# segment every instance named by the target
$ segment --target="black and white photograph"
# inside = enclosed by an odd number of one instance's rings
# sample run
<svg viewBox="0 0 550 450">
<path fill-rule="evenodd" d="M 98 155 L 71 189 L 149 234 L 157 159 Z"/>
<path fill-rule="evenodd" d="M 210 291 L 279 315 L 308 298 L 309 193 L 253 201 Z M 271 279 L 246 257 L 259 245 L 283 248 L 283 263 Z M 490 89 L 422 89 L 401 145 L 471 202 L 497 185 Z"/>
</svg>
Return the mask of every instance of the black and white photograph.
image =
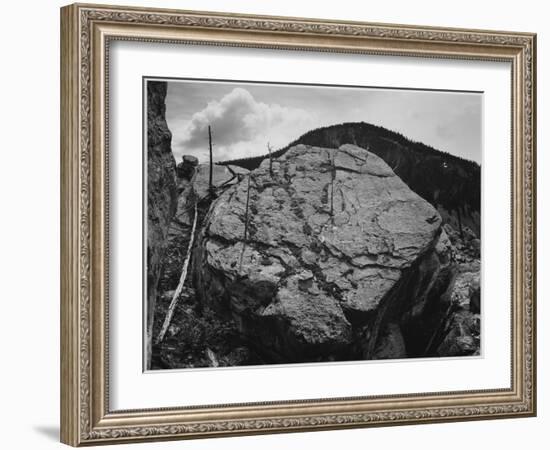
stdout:
<svg viewBox="0 0 550 450">
<path fill-rule="evenodd" d="M 143 233 L 144 369 L 156 370 L 380 360 L 407 360 L 411 358 L 473 357 L 482 355 L 481 236 L 481 188 L 483 92 L 215 80 L 143 78 L 144 151 Z"/>
</svg>

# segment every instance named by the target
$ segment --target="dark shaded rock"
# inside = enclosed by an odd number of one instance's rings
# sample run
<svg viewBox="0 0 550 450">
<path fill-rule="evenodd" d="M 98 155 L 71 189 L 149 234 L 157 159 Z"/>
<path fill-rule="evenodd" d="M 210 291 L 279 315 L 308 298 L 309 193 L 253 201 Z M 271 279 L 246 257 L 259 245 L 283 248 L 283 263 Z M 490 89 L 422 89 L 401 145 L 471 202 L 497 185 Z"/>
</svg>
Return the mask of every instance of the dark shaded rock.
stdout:
<svg viewBox="0 0 550 450">
<path fill-rule="evenodd" d="M 458 310 L 451 318 L 447 326 L 448 328 L 447 333 L 437 350 L 438 356 L 462 356 L 479 355 L 480 343 L 480 318 L 478 314 L 474 314 L 465 310 Z"/>
<path fill-rule="evenodd" d="M 462 232 L 455 228 L 449 224 L 445 224 L 444 228 L 447 233 L 452 244 L 455 249 L 455 255 L 457 262 L 464 262 L 480 258 L 480 249 L 481 251 L 480 241 L 475 233 L 467 226 L 462 227 Z"/>
<path fill-rule="evenodd" d="M 220 196 L 211 207 L 196 250 L 198 291 L 203 301 L 233 317 L 242 331 L 281 359 L 296 360 L 337 359 L 360 344 L 360 351 L 366 359 L 372 357 L 380 333 L 391 319 L 422 302 L 437 276 L 440 262 L 433 252 L 442 227 L 440 216 L 431 205 L 409 189 L 378 156 L 353 145 L 345 145 L 336 150 L 298 145 L 273 161 L 273 176 L 269 170 L 269 161 Z"/>
<path fill-rule="evenodd" d="M 220 364 L 222 366 L 230 367 L 234 366 L 245 365 L 251 361 L 255 356 L 251 354 L 251 350 L 247 347 L 241 346 L 242 347 L 237 347 L 231 351 L 221 359 Z"/>
<path fill-rule="evenodd" d="M 438 210 L 444 223 L 449 225 L 460 234 L 461 230 L 463 234 L 467 227 L 469 233 L 473 233 L 476 237 L 480 236 L 481 228 L 481 216 L 479 210 L 466 204 L 462 204 L 461 208 L 449 210 L 441 205 L 438 205 Z M 458 198 L 457 202 L 461 201 Z"/>
<path fill-rule="evenodd" d="M 199 164 L 199 162 L 198 158 L 192 155 L 183 155 L 182 158 L 183 163 L 184 163 L 190 166 L 195 167 Z"/>
<path fill-rule="evenodd" d="M 475 354 L 479 351 L 480 339 L 479 329 L 471 326 L 464 327 L 465 318 L 471 318 L 472 322 L 479 319 L 481 297 L 480 290 L 480 258 L 475 258 L 470 246 L 468 236 L 473 233 L 465 227 L 465 240 L 449 224 L 445 224 L 434 250 L 440 264 L 433 283 L 426 296 L 424 302 L 420 303 L 416 300 L 414 307 L 404 314 L 400 321 L 409 353 L 420 356 L 461 356 Z"/>
<path fill-rule="evenodd" d="M 171 150 L 171 134 L 168 128 L 165 117 L 165 100 L 167 89 L 167 82 L 148 81 L 147 86 L 147 191 L 148 198 L 147 205 L 147 263 L 148 347 L 151 350 L 152 331 L 155 307 L 158 293 L 158 283 L 165 263 L 164 259 L 169 226 L 176 209 L 176 189 L 175 162 Z M 147 351 L 149 356 L 152 351 Z"/>
<path fill-rule="evenodd" d="M 446 320 L 444 336 L 437 349 L 437 355 L 442 356 L 462 356 L 479 354 L 480 344 L 480 267 L 478 259 L 467 263 L 458 264 L 455 278 L 450 295 L 453 312 Z"/>
<path fill-rule="evenodd" d="M 388 323 L 382 332 L 377 342 L 373 356 L 373 359 L 395 359 L 406 358 L 407 356 L 406 348 L 403 336 L 400 329 L 399 325 L 394 323 Z"/>
<path fill-rule="evenodd" d="M 192 178 L 195 172 L 195 167 L 199 164 L 199 160 L 195 156 L 189 155 L 183 155 L 182 160 L 176 167 L 176 172 L 178 177 L 188 181 Z"/>
<path fill-rule="evenodd" d="M 478 279 L 474 281 L 469 287 L 469 293 L 470 299 L 469 310 L 473 313 L 480 314 L 481 310 L 481 297 L 480 280 Z"/>
</svg>

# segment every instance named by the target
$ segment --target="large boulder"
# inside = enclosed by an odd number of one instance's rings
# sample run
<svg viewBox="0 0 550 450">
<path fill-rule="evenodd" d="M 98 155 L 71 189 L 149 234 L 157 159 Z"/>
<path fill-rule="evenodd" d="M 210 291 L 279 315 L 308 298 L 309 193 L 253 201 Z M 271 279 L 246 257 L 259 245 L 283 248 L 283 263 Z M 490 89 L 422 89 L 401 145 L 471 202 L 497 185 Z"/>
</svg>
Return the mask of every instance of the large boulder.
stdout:
<svg viewBox="0 0 550 450">
<path fill-rule="evenodd" d="M 348 358 L 353 354 L 365 358 L 404 354 L 402 338 L 394 323 L 396 317 L 419 302 L 417 297 L 425 295 L 439 269 L 439 259 L 434 255 L 441 229 L 441 219 L 435 208 L 411 190 L 381 158 L 357 146 L 346 145 L 333 149 L 297 145 L 274 161 L 271 174 L 268 160 L 221 195 L 211 206 L 195 251 L 196 283 L 201 300 L 234 318 L 242 332 L 275 360 L 290 361 Z M 380 337 L 390 343 L 376 345 Z"/>
</svg>

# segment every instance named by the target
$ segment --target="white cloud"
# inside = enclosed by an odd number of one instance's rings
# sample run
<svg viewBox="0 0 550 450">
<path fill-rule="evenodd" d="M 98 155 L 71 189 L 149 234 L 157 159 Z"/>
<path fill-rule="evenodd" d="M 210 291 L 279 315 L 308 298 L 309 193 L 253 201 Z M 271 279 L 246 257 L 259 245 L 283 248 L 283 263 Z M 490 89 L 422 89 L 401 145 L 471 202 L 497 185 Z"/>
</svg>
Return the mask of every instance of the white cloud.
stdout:
<svg viewBox="0 0 550 450">
<path fill-rule="evenodd" d="M 208 138 L 208 126 L 211 126 L 213 139 L 215 160 L 224 160 L 265 153 L 268 140 L 274 148 L 283 146 L 310 129 L 314 122 L 310 114 L 301 109 L 284 107 L 278 104 L 269 104 L 256 101 L 249 91 L 240 87 L 234 89 L 219 100 L 210 102 L 204 109 L 194 114 L 179 133 L 175 130 L 174 149 L 177 154 L 194 154 L 204 161 L 207 154 Z"/>
</svg>

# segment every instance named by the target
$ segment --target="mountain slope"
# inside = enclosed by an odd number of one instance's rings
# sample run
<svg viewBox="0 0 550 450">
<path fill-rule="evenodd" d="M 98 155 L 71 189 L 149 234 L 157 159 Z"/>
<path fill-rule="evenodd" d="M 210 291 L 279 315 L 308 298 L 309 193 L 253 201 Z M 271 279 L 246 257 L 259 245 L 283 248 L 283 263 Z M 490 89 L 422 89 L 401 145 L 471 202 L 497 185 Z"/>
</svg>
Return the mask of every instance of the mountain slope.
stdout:
<svg viewBox="0 0 550 450">
<path fill-rule="evenodd" d="M 322 147 L 337 148 L 345 144 L 353 144 L 366 149 L 383 159 L 404 182 L 415 192 L 437 208 L 445 221 L 450 223 L 460 230 L 465 226 L 470 227 L 479 237 L 480 231 L 481 169 L 478 164 L 438 150 L 421 143 L 412 141 L 400 134 L 365 122 L 339 124 L 310 131 L 285 147 L 273 153 L 274 158 L 281 156 L 291 147 L 300 144 Z M 257 168 L 268 155 L 220 163 L 237 165 L 250 170 Z"/>
</svg>

